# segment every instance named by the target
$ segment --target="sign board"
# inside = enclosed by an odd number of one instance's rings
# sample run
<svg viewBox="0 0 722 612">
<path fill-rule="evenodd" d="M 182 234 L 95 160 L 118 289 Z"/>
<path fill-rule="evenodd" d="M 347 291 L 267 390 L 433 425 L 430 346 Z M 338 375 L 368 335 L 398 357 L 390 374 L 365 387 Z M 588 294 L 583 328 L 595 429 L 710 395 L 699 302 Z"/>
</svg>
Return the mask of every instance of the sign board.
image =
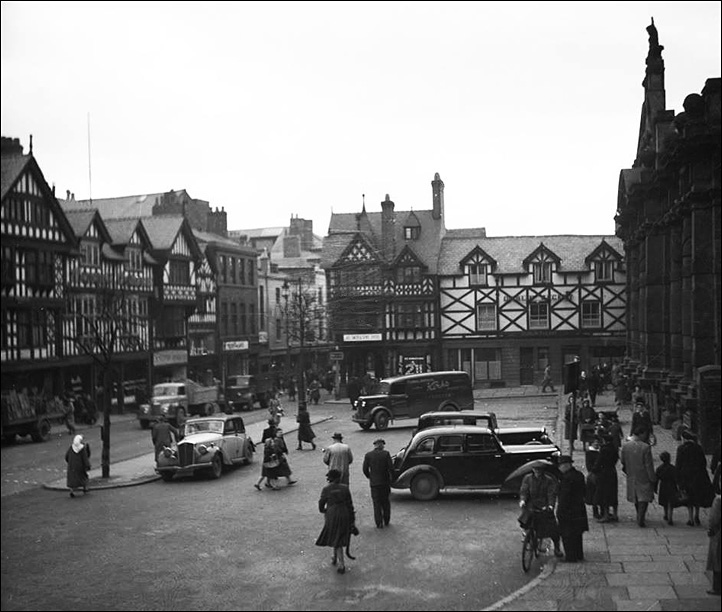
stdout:
<svg viewBox="0 0 722 612">
<path fill-rule="evenodd" d="M 343 341 L 348 342 L 359 342 L 378 341 L 382 341 L 382 334 L 378 333 L 371 333 L 367 334 L 343 334 Z"/>
<path fill-rule="evenodd" d="M 249 350 L 249 341 L 228 341 L 223 343 L 223 351 L 234 351 Z"/>
<path fill-rule="evenodd" d="M 162 366 L 176 364 L 186 364 L 188 361 L 188 353 L 184 350 L 166 350 L 162 351 L 153 352 L 153 366 Z"/>
<path fill-rule="evenodd" d="M 330 360 L 335 361 L 342 361 L 344 357 L 344 355 L 342 351 L 330 351 L 329 356 Z"/>
</svg>

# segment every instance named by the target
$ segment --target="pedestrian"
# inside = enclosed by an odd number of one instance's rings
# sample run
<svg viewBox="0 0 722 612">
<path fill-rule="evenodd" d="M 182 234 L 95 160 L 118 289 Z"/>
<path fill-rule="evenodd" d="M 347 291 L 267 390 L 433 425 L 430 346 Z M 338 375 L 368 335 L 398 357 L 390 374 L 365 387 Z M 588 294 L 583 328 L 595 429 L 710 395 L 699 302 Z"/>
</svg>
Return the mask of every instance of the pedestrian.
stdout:
<svg viewBox="0 0 722 612">
<path fill-rule="evenodd" d="M 261 475 L 254 486 L 258 491 L 261 491 L 261 483 L 266 479 L 265 487 L 278 491 L 277 480 L 277 476 L 276 471 L 280 465 L 280 461 L 277 454 L 276 439 L 276 427 L 270 428 L 270 435 L 263 440 L 264 450 Z"/>
<path fill-rule="evenodd" d="M 77 434 L 74 438 L 72 443 L 66 452 L 65 457 L 67 468 L 66 484 L 70 491 L 70 498 L 76 497 L 74 491 L 82 488 L 84 495 L 88 493 L 89 478 L 88 473 L 91 468 L 90 461 L 90 447 L 84 441 L 83 435 Z"/>
<path fill-rule="evenodd" d="M 594 500 L 595 506 L 599 507 L 601 512 L 598 522 L 603 523 L 618 522 L 618 481 L 616 465 L 619 459 L 619 453 L 613 442 L 612 435 L 603 432 L 601 445 L 594 465 L 591 471 L 596 475 L 596 495 Z"/>
<path fill-rule="evenodd" d="M 266 440 L 270 438 L 275 436 L 275 432 L 277 428 L 276 422 L 274 418 L 269 418 L 267 422 L 268 426 L 264 429 L 262 433 L 261 444 L 265 444 Z"/>
<path fill-rule="evenodd" d="M 565 553 L 564 562 L 578 562 L 584 560 L 583 543 L 583 533 L 589 529 L 585 503 L 585 480 L 583 474 L 574 468 L 571 455 L 560 455 L 559 460 L 559 469 L 561 473 L 557 505 L 557 519 Z"/>
<path fill-rule="evenodd" d="M 343 435 L 337 431 L 332 437 L 334 441 L 329 447 L 324 450 L 323 461 L 329 468 L 338 470 L 341 474 L 341 483 L 349 486 L 349 466 L 353 461 L 353 457 L 352 452 L 349 446 L 343 442 Z"/>
<path fill-rule="evenodd" d="M 330 469 L 326 476 L 328 484 L 322 490 L 318 503 L 319 511 L 324 514 L 324 526 L 315 543 L 318 546 L 328 546 L 333 549 L 332 564 L 337 567 L 337 572 L 342 575 L 346 572 L 344 548 L 349 546 L 351 533 L 358 533 L 355 524 L 355 512 L 352 498 L 349 488 L 341 482 L 341 472 L 335 469 Z"/>
<path fill-rule="evenodd" d="M 640 434 L 640 438 L 644 441 L 654 446 L 652 418 L 651 420 L 651 415 L 645 404 L 642 402 L 636 402 L 632 417 L 631 427 L 632 431 L 638 428 L 642 428 L 644 431 Z"/>
<path fill-rule="evenodd" d="M 547 364 L 544 370 L 542 383 L 541 388 L 541 392 L 544 393 L 547 386 L 551 387 L 551 391 L 555 393 L 555 389 L 551 375 L 551 368 L 550 364 Z"/>
<path fill-rule="evenodd" d="M 351 404 L 352 408 L 355 408 L 355 403 L 358 398 L 361 394 L 361 388 L 360 383 L 357 377 L 351 377 L 347 384 L 347 392 L 349 400 Z"/>
<path fill-rule="evenodd" d="M 269 423 L 272 419 L 274 426 L 279 427 L 281 418 L 284 414 L 283 408 L 276 394 L 277 393 L 271 393 L 268 410 L 270 415 Z"/>
<path fill-rule="evenodd" d="M 161 414 L 158 421 L 154 424 L 151 432 L 152 440 L 155 450 L 155 458 L 157 463 L 159 455 L 163 451 L 165 447 L 171 447 L 175 441 L 177 443 L 179 435 L 177 429 L 168 422 L 165 414 Z"/>
<path fill-rule="evenodd" d="M 655 491 L 658 495 L 658 503 L 663 509 L 664 514 L 663 518 L 670 526 L 673 525 L 673 509 L 679 503 L 677 473 L 674 465 L 671 464 L 671 457 L 670 453 L 666 451 L 662 451 L 659 456 L 661 463 L 655 471 L 656 478 Z"/>
<path fill-rule="evenodd" d="M 389 527 L 391 513 L 390 500 L 391 484 L 393 477 L 393 466 L 390 453 L 385 448 L 385 440 L 380 438 L 373 442 L 374 449 L 365 454 L 362 469 L 363 474 L 368 478 L 373 506 L 375 523 L 377 528 Z"/>
<path fill-rule="evenodd" d="M 707 594 L 720 596 L 722 592 L 721 577 L 721 564 L 722 558 L 720 539 L 721 509 L 722 505 L 720 494 L 719 480 L 717 480 L 717 486 L 708 519 L 708 532 L 709 540 L 706 570 L 712 572 L 713 578 L 712 590 L 707 590 Z"/>
<path fill-rule="evenodd" d="M 646 433 L 644 426 L 639 426 L 638 429 L 633 430 L 632 439 L 624 443 L 621 450 L 621 456 L 622 470 L 626 476 L 627 480 L 626 494 L 628 502 L 633 502 L 636 510 L 636 518 L 638 526 L 646 527 L 646 515 L 649 503 L 654 500 L 654 486 L 656 479 L 654 464 L 650 445 L 642 440 Z"/>
<path fill-rule="evenodd" d="M 577 391 L 573 391 L 568 397 L 565 410 L 565 432 L 564 437 L 569 443 L 569 447 L 572 451 L 574 448 L 574 442 L 577 438 L 577 434 L 579 415 L 580 406 L 577 405 L 578 399 L 578 395 Z"/>
<path fill-rule="evenodd" d="M 289 401 L 296 401 L 296 384 L 295 377 L 291 376 L 289 380 L 287 389 Z"/>
<path fill-rule="evenodd" d="M 550 474 L 540 464 L 534 466 L 531 472 L 525 475 L 521 482 L 519 496 L 520 500 L 519 505 L 522 511 L 518 520 L 523 529 L 528 529 L 530 517 L 535 516 L 535 526 L 539 540 L 546 538 L 552 539 L 555 557 L 564 557 L 560 544 L 560 534 L 558 525 L 554 515 L 554 509 L 557 501 L 558 489 L 558 480 Z"/>
<path fill-rule="evenodd" d="M 275 449 L 276 455 L 279 461 L 279 464 L 275 471 L 276 478 L 282 477 L 286 478 L 287 484 L 289 487 L 298 481 L 291 478 L 292 472 L 287 457 L 288 453 L 288 449 L 283 436 L 283 430 L 277 427 L 275 439 Z"/>
<path fill-rule="evenodd" d="M 681 488 L 686 494 L 686 500 L 683 505 L 687 505 L 688 513 L 687 526 L 697 526 L 701 525 L 699 515 L 700 507 L 710 507 L 714 494 L 707 470 L 707 461 L 704 451 L 698 443 L 696 435 L 685 428 L 682 432 L 682 442 L 677 448 L 675 464 L 677 472 L 677 478 Z"/>
<path fill-rule="evenodd" d="M 76 431 L 75 422 L 75 406 L 72 398 L 69 393 L 65 393 L 62 400 L 63 408 L 63 422 L 67 427 L 69 435 L 75 435 Z"/>
<path fill-rule="evenodd" d="M 316 446 L 314 439 L 316 436 L 310 424 L 310 415 L 305 404 L 299 404 L 296 420 L 298 424 L 298 441 L 297 450 L 302 450 L 302 444 L 305 442 L 311 444 L 312 450 L 316 450 Z"/>
</svg>

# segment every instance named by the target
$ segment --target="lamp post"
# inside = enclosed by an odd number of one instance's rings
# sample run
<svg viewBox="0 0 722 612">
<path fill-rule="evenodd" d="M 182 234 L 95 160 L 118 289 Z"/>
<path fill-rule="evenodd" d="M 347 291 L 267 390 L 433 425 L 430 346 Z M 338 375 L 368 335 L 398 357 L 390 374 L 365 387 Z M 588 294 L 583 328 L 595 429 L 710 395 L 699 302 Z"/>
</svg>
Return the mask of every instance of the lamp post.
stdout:
<svg viewBox="0 0 722 612">
<path fill-rule="evenodd" d="M 302 281 L 300 277 L 298 279 L 298 288 L 295 297 L 297 301 L 296 306 L 291 308 L 295 313 L 298 324 L 299 353 L 298 360 L 298 404 L 299 408 L 306 408 L 306 387 L 304 365 L 305 314 L 303 306 L 302 287 Z M 286 311 L 287 348 L 290 366 L 290 346 L 291 332 L 289 320 L 289 309 L 290 287 L 288 280 L 284 280 L 282 288 L 282 296 L 284 299 Z"/>
</svg>

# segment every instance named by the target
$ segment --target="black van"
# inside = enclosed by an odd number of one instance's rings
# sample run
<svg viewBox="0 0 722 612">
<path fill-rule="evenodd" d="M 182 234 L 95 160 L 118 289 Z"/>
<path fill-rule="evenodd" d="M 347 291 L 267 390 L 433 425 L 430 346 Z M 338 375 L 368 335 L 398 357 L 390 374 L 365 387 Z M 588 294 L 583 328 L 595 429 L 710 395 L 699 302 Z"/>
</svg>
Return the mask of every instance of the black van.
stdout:
<svg viewBox="0 0 722 612">
<path fill-rule="evenodd" d="M 402 418 L 417 418 L 425 412 L 446 410 L 451 411 L 468 410 L 473 409 L 474 401 L 470 377 L 466 372 L 454 371 L 440 371 L 381 379 L 377 393 L 359 397 L 355 404 L 352 418 L 362 429 L 367 430 L 374 424 L 378 430 L 386 430 L 390 421 Z"/>
</svg>

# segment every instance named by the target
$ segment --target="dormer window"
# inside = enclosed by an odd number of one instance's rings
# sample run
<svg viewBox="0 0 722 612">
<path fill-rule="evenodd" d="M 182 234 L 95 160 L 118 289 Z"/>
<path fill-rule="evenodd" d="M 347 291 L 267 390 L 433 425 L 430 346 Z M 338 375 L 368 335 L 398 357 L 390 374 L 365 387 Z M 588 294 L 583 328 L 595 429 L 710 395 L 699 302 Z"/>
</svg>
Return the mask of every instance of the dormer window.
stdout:
<svg viewBox="0 0 722 612">
<path fill-rule="evenodd" d="M 128 270 L 133 271 L 138 271 L 142 270 L 142 250 L 138 248 L 129 248 L 128 251 L 128 263 L 127 261 Z"/>
<path fill-rule="evenodd" d="M 467 267 L 468 272 L 469 284 L 472 285 L 480 285 L 485 286 L 488 284 L 487 275 L 487 264 L 469 264 Z"/>
<path fill-rule="evenodd" d="M 81 263 L 86 266 L 99 267 L 100 265 L 100 245 L 96 242 L 83 242 L 80 247 L 81 255 Z"/>
<path fill-rule="evenodd" d="M 404 266 L 397 268 L 397 282 L 400 284 L 417 284 L 421 282 L 421 268 L 418 266 Z"/>
<path fill-rule="evenodd" d="M 404 236 L 405 240 L 418 240 L 420 235 L 420 226 L 408 226 L 404 228 Z"/>
<path fill-rule="evenodd" d="M 606 260 L 602 261 L 598 261 L 594 262 L 595 278 L 596 282 L 613 281 L 613 274 L 614 270 L 613 265 L 613 261 Z"/>
<path fill-rule="evenodd" d="M 544 284 L 551 283 L 552 271 L 552 264 L 549 262 L 539 262 L 533 264 L 534 284 Z"/>
</svg>

